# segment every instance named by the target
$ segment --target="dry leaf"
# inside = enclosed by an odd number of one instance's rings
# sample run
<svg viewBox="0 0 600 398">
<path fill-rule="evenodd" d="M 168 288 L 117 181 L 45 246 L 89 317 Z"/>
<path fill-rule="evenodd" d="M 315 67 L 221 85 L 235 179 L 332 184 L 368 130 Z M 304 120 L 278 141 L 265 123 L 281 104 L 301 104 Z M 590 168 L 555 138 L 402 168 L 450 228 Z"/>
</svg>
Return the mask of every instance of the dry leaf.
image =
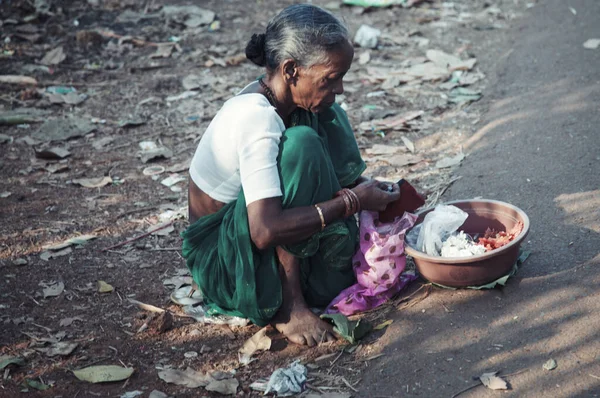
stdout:
<svg viewBox="0 0 600 398">
<path fill-rule="evenodd" d="M 374 327 L 374 330 L 381 330 L 385 328 L 393 323 L 393 320 L 387 320 Z"/>
<path fill-rule="evenodd" d="M 112 183 L 113 181 L 109 175 L 104 177 L 92 178 L 84 178 L 72 180 L 73 183 L 80 185 L 87 188 L 96 188 L 103 187 Z"/>
<path fill-rule="evenodd" d="M 54 147 L 46 149 L 36 152 L 36 157 L 43 159 L 48 159 L 52 160 L 59 159 L 63 159 L 71 155 L 71 154 L 67 149 L 58 147 Z"/>
<path fill-rule="evenodd" d="M 266 335 L 267 331 L 266 327 L 260 330 L 247 340 L 242 347 L 238 352 L 239 362 L 243 365 L 247 365 L 252 361 L 251 357 L 256 351 L 263 350 L 269 350 L 271 346 L 271 339 Z"/>
<path fill-rule="evenodd" d="M 246 61 L 247 59 L 245 53 L 241 53 L 227 58 L 226 57 L 225 61 L 227 65 L 234 66 L 238 65 Z"/>
<path fill-rule="evenodd" d="M 442 68 L 446 68 L 451 71 L 460 70 L 468 70 L 472 69 L 478 59 L 473 58 L 466 60 L 462 60 L 455 56 L 451 55 L 439 50 L 432 50 L 427 50 L 426 54 L 427 58 L 433 62 L 437 66 Z"/>
<path fill-rule="evenodd" d="M 365 149 L 365 153 L 369 155 L 388 155 L 395 154 L 395 153 L 403 151 L 403 147 L 388 145 L 376 144 L 371 148 Z"/>
<path fill-rule="evenodd" d="M 84 320 L 83 318 L 76 316 L 78 317 L 66 318 L 62 319 L 59 323 L 59 326 L 63 327 L 67 327 L 69 326 L 76 320 L 83 322 Z"/>
<path fill-rule="evenodd" d="M 111 285 L 105 282 L 106 281 L 99 280 L 97 283 L 98 290 L 96 290 L 100 293 L 108 293 L 113 291 L 114 289 L 115 288 Z"/>
<path fill-rule="evenodd" d="M 237 389 L 239 385 L 239 381 L 234 378 L 229 379 L 219 380 L 213 380 L 204 388 L 208 391 L 212 391 L 217 392 L 224 395 L 236 395 Z"/>
<path fill-rule="evenodd" d="M 388 163 L 393 166 L 398 167 L 402 167 L 407 165 L 419 163 L 423 160 L 421 157 L 412 155 L 395 155 L 388 158 L 383 158 L 379 159 Z"/>
<path fill-rule="evenodd" d="M 43 293 L 43 298 L 52 297 L 54 297 L 60 295 L 64 290 L 65 286 L 63 282 L 51 282 L 50 284 L 46 284 L 42 282 L 39 285 L 44 286 Z"/>
<path fill-rule="evenodd" d="M 484 385 L 488 388 L 494 390 L 507 390 L 507 385 L 506 381 L 496 375 L 497 372 L 493 372 L 491 373 L 486 373 L 482 374 L 479 378 Z"/>
<path fill-rule="evenodd" d="M 128 368 L 115 365 L 102 365 L 100 366 L 93 366 L 73 371 L 73 374 L 80 380 L 95 383 L 119 381 L 127 379 L 133 374 L 134 370 L 133 368 Z"/>
<path fill-rule="evenodd" d="M 453 157 L 447 157 L 442 159 L 437 162 L 436 163 L 435 167 L 438 168 L 446 168 L 454 166 L 459 165 L 465 157 L 464 153 L 460 153 Z"/>
<path fill-rule="evenodd" d="M 31 77 L 18 75 L 1 75 L 0 78 L 0 83 L 10 84 L 27 85 L 36 85 L 38 84 L 37 80 Z"/>
<path fill-rule="evenodd" d="M 49 357 L 53 357 L 58 355 L 62 356 L 66 356 L 71 354 L 77 347 L 79 343 L 59 342 L 55 342 L 50 347 L 40 348 L 36 348 L 37 351 L 45 353 Z"/>
<path fill-rule="evenodd" d="M 415 146 L 413 142 L 407 138 L 403 136 L 401 138 L 406 147 L 408 148 L 411 153 L 415 153 Z"/>
<path fill-rule="evenodd" d="M 184 386 L 190 388 L 195 388 L 208 386 L 214 379 L 208 374 L 196 371 L 188 367 L 185 371 L 174 369 L 166 369 L 158 372 L 158 377 L 166 382 Z"/>
<path fill-rule="evenodd" d="M 45 250 L 55 251 L 64 249 L 72 245 L 83 245 L 88 241 L 96 238 L 95 235 L 88 234 L 86 235 L 82 235 L 71 238 L 63 242 L 57 244 L 47 245 L 41 247 Z"/>
<path fill-rule="evenodd" d="M 44 56 L 40 62 L 41 64 L 46 65 L 56 65 L 60 63 L 66 59 L 66 55 L 62 46 L 60 46 L 50 51 Z"/>
<path fill-rule="evenodd" d="M 421 111 L 415 111 L 409 112 L 403 115 L 382 119 L 376 119 L 371 121 L 363 122 L 359 126 L 362 130 L 383 129 L 399 129 L 403 127 L 407 122 L 417 118 L 424 114 L 424 111 L 420 110 Z"/>
</svg>

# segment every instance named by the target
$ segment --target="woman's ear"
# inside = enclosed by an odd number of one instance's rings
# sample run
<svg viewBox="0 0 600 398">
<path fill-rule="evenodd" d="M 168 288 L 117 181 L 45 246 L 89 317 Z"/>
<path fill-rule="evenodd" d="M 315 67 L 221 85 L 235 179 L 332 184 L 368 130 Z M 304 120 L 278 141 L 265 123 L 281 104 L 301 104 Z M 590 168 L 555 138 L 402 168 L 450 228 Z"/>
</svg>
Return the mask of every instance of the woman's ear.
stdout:
<svg viewBox="0 0 600 398">
<path fill-rule="evenodd" d="M 286 59 L 282 64 L 281 73 L 282 71 L 282 77 L 287 84 L 292 85 L 296 85 L 299 74 L 299 69 L 298 65 L 295 61 L 291 59 Z"/>
</svg>

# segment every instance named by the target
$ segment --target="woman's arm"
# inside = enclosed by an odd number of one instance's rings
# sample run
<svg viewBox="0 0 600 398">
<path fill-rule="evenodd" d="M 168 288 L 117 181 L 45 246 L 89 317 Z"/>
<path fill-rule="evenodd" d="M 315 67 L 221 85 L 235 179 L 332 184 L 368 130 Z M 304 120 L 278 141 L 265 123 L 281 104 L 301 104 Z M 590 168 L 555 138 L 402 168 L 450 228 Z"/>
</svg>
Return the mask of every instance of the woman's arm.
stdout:
<svg viewBox="0 0 600 398">
<path fill-rule="evenodd" d="M 259 200 L 249 204 L 247 208 L 251 238 L 256 246 L 261 250 L 271 247 L 297 243 L 308 238 L 321 230 L 321 221 L 318 211 L 314 206 L 309 206 L 282 210 L 281 199 L 278 197 Z M 358 196 L 362 210 L 384 211 L 388 203 L 398 199 L 400 195 L 398 186 L 394 183 L 392 193 L 385 190 L 377 180 L 368 180 L 353 188 L 354 193 Z M 318 204 L 322 211 L 326 225 L 343 218 L 346 208 L 342 198 L 338 197 Z"/>
</svg>

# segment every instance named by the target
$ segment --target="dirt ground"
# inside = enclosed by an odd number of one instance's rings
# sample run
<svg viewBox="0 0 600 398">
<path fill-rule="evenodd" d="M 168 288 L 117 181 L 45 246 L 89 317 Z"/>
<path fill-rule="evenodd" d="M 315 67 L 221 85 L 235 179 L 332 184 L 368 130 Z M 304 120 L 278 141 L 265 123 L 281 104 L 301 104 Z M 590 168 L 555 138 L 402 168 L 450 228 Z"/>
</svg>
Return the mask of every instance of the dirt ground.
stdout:
<svg viewBox="0 0 600 398">
<path fill-rule="evenodd" d="M 119 396 L 139 389 L 145 398 L 154 389 L 176 397 L 219 395 L 213 392 L 169 384 L 157 377 L 158 369 L 191 367 L 201 372 L 233 372 L 240 385 L 238 395 L 259 396 L 249 385 L 297 359 L 309 365 L 309 393 L 327 396 L 450 396 L 471 384 L 470 377 L 483 370 L 514 372 L 533 365 L 529 360 L 473 366 L 458 361 L 463 352 L 445 340 L 446 317 L 453 316 L 450 340 L 458 345 L 464 338 L 479 342 L 491 320 L 483 314 L 499 311 L 500 302 L 523 296 L 519 289 L 545 272 L 526 272 L 505 290 L 475 292 L 432 290 L 416 281 L 391 304 L 365 316 L 376 324 L 391 319 L 395 323 L 366 337 L 358 346 L 348 347 L 341 342 L 310 349 L 292 345 L 272 331 L 273 346 L 246 367 L 239 366 L 237 351 L 258 328 L 207 325 L 176 315 L 171 325 L 159 325 L 154 315 L 129 302 L 133 299 L 181 314 L 181 309 L 168 300 L 176 282 L 186 282 L 185 264 L 180 254 L 180 234 L 186 227 L 186 168 L 202 133 L 223 102 L 263 72 L 239 56 L 251 34 L 263 30 L 269 18 L 291 1 L 204 1 L 199 5 L 214 12 L 219 23 L 186 28 L 182 16 L 166 17 L 160 7 L 190 2 L 147 0 L 47 1 L 49 9 L 38 8 L 42 2 L 0 1 L 2 49 L 0 75 L 25 75 L 37 79 L 37 86 L 0 83 L 0 117 L 23 110 L 25 121 L 0 123 L 0 215 L 2 223 L 0 238 L 0 355 L 24 358 L 22 366 L 8 365 L 0 382 L 0 397 L 18 396 L 63 397 Z M 527 189 L 515 195 L 503 193 L 501 184 L 475 185 L 468 182 L 478 178 L 486 159 L 516 150 L 514 146 L 483 150 L 469 142 L 491 118 L 485 114 L 493 101 L 503 99 L 502 73 L 515 73 L 519 70 L 496 68 L 510 56 L 509 38 L 530 8 L 523 1 L 427 1 L 407 8 L 371 9 L 339 6 L 338 2 L 313 1 L 341 15 L 353 33 L 364 23 L 382 29 L 378 49 L 356 48 L 356 59 L 339 102 L 346 108 L 369 166 L 368 175 L 394 180 L 404 176 L 428 192 L 433 205 L 448 189 L 452 198 L 483 196 L 510 201 L 544 219 L 557 214 L 536 213 Z M 401 72 L 424 63 L 429 49 L 439 49 L 465 60 L 477 57 L 477 63 L 458 75 L 450 73 L 431 78 L 408 78 Z M 127 382 L 92 384 L 77 380 L 71 371 L 93 365 L 122 365 L 136 369 Z M 597 333 L 579 324 L 584 373 L 599 377 Z M 39 130 L 49 120 L 74 120 L 83 120 L 88 126 L 69 139 L 58 138 L 51 143 Z M 597 272 L 578 291 L 583 317 L 597 298 Z M 575 388 L 551 396 L 591 396 L 599 381 L 587 375 Z M 165 157 L 144 163 L 140 142 L 148 141 L 168 149 Z M 504 336 L 464 357 L 466 362 L 509 347 Z M 72 354 L 51 356 L 38 350 L 59 342 L 78 343 Z M 63 249 L 49 250 L 48 246 L 82 235 L 95 235 L 95 239 Z M 42 57 L 62 45 L 66 58 L 55 64 L 41 65 Z M 597 229 L 576 264 L 590 264 L 597 239 Z M 453 103 L 453 85 L 441 85 L 452 77 L 470 91 Z M 544 325 L 514 341 L 513 352 L 544 331 Z M 78 90 L 67 99 L 48 94 L 54 85 Z M 560 193 L 594 192 L 587 179 Z M 57 147 L 70 152 L 64 159 L 49 159 L 48 149 Z M 26 386 L 26 380 L 36 380 L 52 387 L 42 392 Z M 42 289 L 62 283 L 64 291 L 45 298 Z M 84 187 L 77 180 L 109 178 L 97 187 Z M 169 188 L 160 182 L 170 175 L 183 178 Z M 113 292 L 99 293 L 98 280 L 113 286 Z M 165 169 L 158 177 L 147 175 L 151 165 Z M 557 244 L 549 234 L 531 241 Z M 140 236 L 172 221 L 161 233 Z M 520 396 L 534 396 L 540 390 L 530 389 Z M 437 161 L 450 161 L 450 167 L 436 167 Z M 514 325 L 504 320 L 501 328 L 511 329 Z M 597 158 L 588 165 L 598 171 Z M 189 358 L 183 355 L 192 351 L 200 355 Z M 459 169 L 463 154 L 470 154 Z M 569 237 L 575 246 L 582 240 Z M 519 163 L 519 170 L 533 166 Z"/>
</svg>

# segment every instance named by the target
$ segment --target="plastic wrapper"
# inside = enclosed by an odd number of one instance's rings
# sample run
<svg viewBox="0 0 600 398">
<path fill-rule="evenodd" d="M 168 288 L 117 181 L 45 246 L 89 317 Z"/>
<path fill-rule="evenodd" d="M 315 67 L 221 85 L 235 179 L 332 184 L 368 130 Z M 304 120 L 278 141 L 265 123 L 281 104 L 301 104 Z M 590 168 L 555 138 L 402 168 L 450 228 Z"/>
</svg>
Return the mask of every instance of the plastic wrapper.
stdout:
<svg viewBox="0 0 600 398">
<path fill-rule="evenodd" d="M 455 233 L 468 217 L 468 214 L 455 206 L 449 205 L 438 205 L 434 210 L 426 215 L 419 232 L 416 248 L 431 256 L 440 256 L 443 243 L 450 236 Z"/>
</svg>

